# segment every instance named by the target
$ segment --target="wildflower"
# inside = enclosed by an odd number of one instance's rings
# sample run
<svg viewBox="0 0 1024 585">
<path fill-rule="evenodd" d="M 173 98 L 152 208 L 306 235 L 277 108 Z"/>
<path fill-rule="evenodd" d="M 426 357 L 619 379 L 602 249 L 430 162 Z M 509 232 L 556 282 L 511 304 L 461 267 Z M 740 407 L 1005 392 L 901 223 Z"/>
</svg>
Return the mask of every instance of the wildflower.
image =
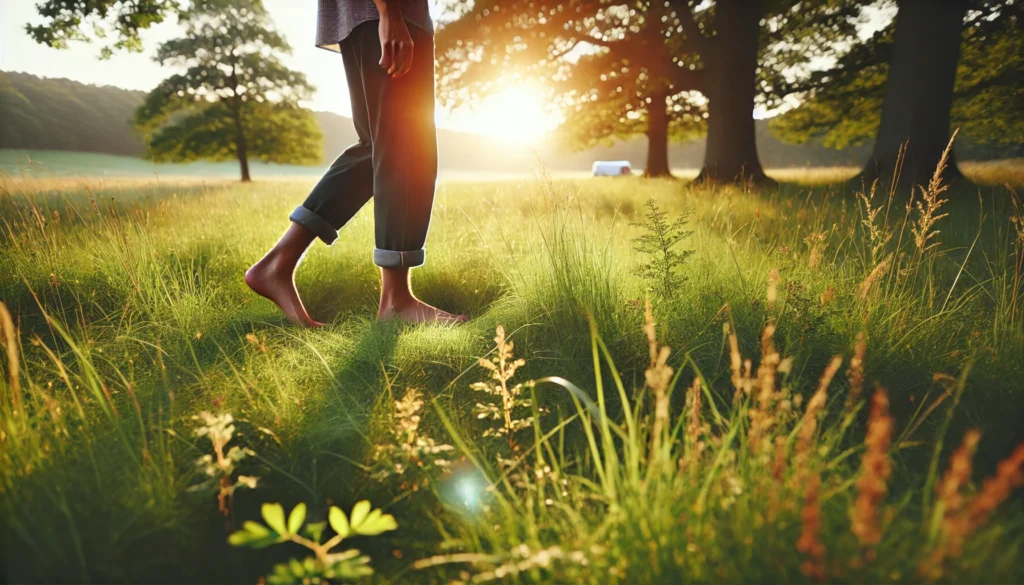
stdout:
<svg viewBox="0 0 1024 585">
<path fill-rule="evenodd" d="M 691 474 L 696 474 L 697 466 L 704 449 L 704 445 L 699 438 L 702 432 L 701 411 L 702 406 L 701 385 L 700 378 L 695 378 L 687 394 L 686 403 L 684 410 L 689 414 L 687 426 L 685 433 L 686 451 L 684 458 L 680 463 L 682 467 L 684 463 L 688 464 Z"/>
<path fill-rule="evenodd" d="M 666 364 L 670 353 L 670 348 L 666 346 L 659 347 L 656 337 L 652 308 L 648 299 L 645 306 L 645 322 L 644 331 L 648 341 L 649 349 L 650 364 L 645 373 L 645 379 L 648 386 L 653 390 L 655 398 L 655 410 L 654 423 L 652 429 L 652 452 L 657 451 L 663 439 L 662 435 L 669 422 L 669 406 L 668 389 L 674 370 Z"/>
<path fill-rule="evenodd" d="M 824 250 L 825 232 L 815 232 L 804 238 L 804 243 L 809 247 L 808 268 L 813 270 L 820 264 L 824 257 Z"/>
<path fill-rule="evenodd" d="M 191 419 L 200 420 L 204 423 L 192 432 L 197 437 L 205 437 L 210 441 L 213 448 L 213 454 L 204 454 L 195 461 L 195 465 L 209 478 L 206 482 L 188 488 L 189 491 L 199 491 L 215 485 L 218 487 L 218 508 L 224 516 L 230 516 L 233 493 L 239 487 L 255 488 L 258 478 L 250 476 L 240 476 L 236 479 L 232 479 L 237 464 L 247 457 L 256 456 L 255 452 L 248 448 L 236 446 L 232 446 L 225 453 L 225 448 L 235 435 L 234 417 L 229 413 L 215 415 L 203 410 Z"/>
<path fill-rule="evenodd" d="M 819 497 L 820 487 L 820 478 L 817 474 L 813 474 L 807 479 L 804 495 L 804 503 L 801 513 L 801 534 L 797 542 L 797 550 L 803 553 L 806 558 L 801 567 L 803 573 L 817 583 L 823 582 L 826 576 L 825 561 L 826 548 L 820 539 L 821 517 Z"/>
<path fill-rule="evenodd" d="M 866 278 L 862 281 L 858 287 L 858 297 L 863 300 L 867 299 L 873 289 L 873 286 L 889 267 L 892 260 L 892 253 L 877 264 L 875 266 Z"/>
<path fill-rule="evenodd" d="M 859 197 L 865 207 L 865 214 L 862 224 L 867 228 L 869 241 L 871 245 L 871 263 L 876 264 L 878 256 L 892 237 L 892 233 L 884 230 L 884 222 L 880 225 L 876 221 L 883 208 L 880 204 L 878 207 L 872 207 L 872 202 L 876 193 L 878 182 L 876 179 L 871 186 L 870 195 L 859 193 Z"/>
<path fill-rule="evenodd" d="M 920 253 L 924 253 L 938 245 L 938 242 L 929 242 L 941 232 L 932 229 L 936 222 L 948 216 L 948 212 L 940 215 L 937 211 L 946 203 L 947 199 L 943 199 L 939 196 L 948 189 L 948 185 L 942 183 L 942 176 L 948 162 L 952 147 L 958 132 L 954 131 L 946 148 L 943 153 L 927 188 L 921 187 L 923 202 L 919 200 L 914 203 L 919 215 L 911 228 L 915 238 L 915 245 Z"/>
<path fill-rule="evenodd" d="M 999 505 L 1008 498 L 1013 489 L 1024 484 L 1024 443 L 1021 443 L 1009 457 L 998 464 L 996 476 L 984 480 L 982 489 L 973 498 L 967 507 L 968 523 L 972 531 L 983 525 Z"/>
<path fill-rule="evenodd" d="M 394 401 L 394 412 L 389 426 L 391 435 L 390 439 L 378 445 L 375 454 L 375 460 L 385 468 L 373 475 L 374 479 L 382 480 L 390 475 L 401 475 L 411 469 L 429 470 L 434 468 L 443 469 L 448 467 L 449 463 L 443 455 L 455 449 L 449 445 L 436 443 L 432 438 L 425 435 L 420 431 L 421 413 L 424 403 L 421 392 L 414 388 L 409 388 L 401 399 Z"/>
<path fill-rule="evenodd" d="M 775 326 L 768 323 L 762 334 L 762 358 L 757 371 L 758 386 L 757 405 L 750 413 L 752 424 L 750 434 L 750 441 L 751 449 L 756 453 L 760 448 L 761 440 L 769 431 L 774 422 L 772 409 L 775 399 L 775 380 L 777 369 L 781 361 L 780 356 L 776 350 L 772 339 L 775 331 Z"/>
<path fill-rule="evenodd" d="M 819 411 L 824 407 L 827 399 L 827 390 L 832 380 L 842 363 L 842 357 L 834 356 L 822 375 L 816 392 L 807 403 L 802 423 L 797 438 L 796 453 L 799 458 L 805 457 L 809 450 L 817 429 L 817 419 Z"/>
<path fill-rule="evenodd" d="M 944 561 L 948 558 L 959 556 L 964 541 L 970 530 L 969 517 L 963 513 L 964 498 L 961 492 L 962 488 L 969 480 L 971 475 L 973 458 L 980 440 L 980 431 L 973 429 L 965 434 L 962 444 L 953 454 L 948 468 L 941 481 L 936 487 L 938 498 L 936 511 L 941 514 L 939 543 L 928 557 L 921 564 L 919 568 L 920 574 L 930 580 L 938 579 L 942 574 Z"/>
<path fill-rule="evenodd" d="M 889 403 L 884 389 L 878 388 L 872 399 L 872 405 L 865 442 L 866 450 L 862 458 L 861 474 L 855 484 L 858 494 L 851 515 L 851 529 L 858 539 L 860 545 L 866 549 L 866 557 L 870 560 L 874 555 L 873 547 L 881 541 L 881 529 L 878 523 L 878 507 L 887 493 L 887 481 L 891 473 L 889 455 L 893 426 L 888 407 Z"/>
<path fill-rule="evenodd" d="M 848 372 L 848 377 L 850 384 L 850 391 L 848 404 L 853 405 L 857 403 L 863 388 L 864 370 L 864 360 L 867 347 L 865 332 L 858 332 L 854 349 L 854 354 L 850 361 Z"/>
<path fill-rule="evenodd" d="M 752 368 L 750 360 L 743 360 L 738 345 L 738 340 L 736 334 L 731 329 L 728 323 L 723 323 L 723 330 L 728 339 L 730 350 L 730 366 L 732 374 L 731 380 L 736 390 L 734 397 L 734 401 L 738 401 L 743 395 L 749 395 L 752 387 L 753 381 L 750 376 L 750 372 Z"/>
<path fill-rule="evenodd" d="M 253 345 L 256 349 L 262 353 L 266 353 L 268 349 L 266 345 L 266 336 L 258 337 L 252 333 L 248 333 L 245 337 L 246 341 Z"/>
<path fill-rule="evenodd" d="M 769 282 L 767 292 L 767 302 L 770 310 L 774 310 L 776 299 L 777 301 L 777 287 L 779 276 L 777 270 L 773 268 L 770 272 L 769 277 Z"/>
<path fill-rule="evenodd" d="M 506 340 L 504 328 L 499 325 L 496 329 L 496 351 L 492 359 L 482 358 L 479 361 L 480 366 L 490 371 L 490 377 L 496 383 L 480 382 L 471 385 L 472 388 L 498 398 L 499 404 L 477 403 L 474 413 L 480 419 L 489 419 L 501 421 L 501 426 L 486 429 L 484 436 L 506 436 L 510 445 L 514 445 L 513 434 L 533 424 L 533 417 L 515 418 L 515 410 L 532 406 L 531 400 L 521 396 L 524 391 L 532 386 L 532 382 L 521 383 L 510 387 L 508 383 L 518 369 L 526 363 L 524 359 L 514 359 L 513 354 L 514 343 Z"/>
</svg>

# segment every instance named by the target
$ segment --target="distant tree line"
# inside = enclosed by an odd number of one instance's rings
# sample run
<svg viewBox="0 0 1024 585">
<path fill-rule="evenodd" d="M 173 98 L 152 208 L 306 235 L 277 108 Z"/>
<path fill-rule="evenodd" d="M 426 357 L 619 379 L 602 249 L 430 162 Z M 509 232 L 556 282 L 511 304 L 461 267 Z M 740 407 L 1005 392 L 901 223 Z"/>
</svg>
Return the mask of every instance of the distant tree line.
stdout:
<svg viewBox="0 0 1024 585">
<path fill-rule="evenodd" d="M 126 90 L 111 86 L 93 86 L 65 79 L 42 78 L 26 73 L 0 71 L 0 148 L 92 152 L 148 158 L 144 136 L 134 127 L 133 118 L 147 96 L 146 92 Z M 773 120 L 755 120 L 756 143 L 762 162 L 768 167 L 860 166 L 871 155 L 871 138 L 862 144 L 848 144 L 840 148 L 825 146 L 823 137 L 810 138 L 800 143 L 782 141 Z M 522 147 L 522 157 L 511 156 L 498 138 L 440 129 L 438 136 L 442 168 L 465 170 L 529 171 L 535 158 Z M 576 153 L 557 142 L 532 146 L 551 170 L 587 170 L 594 159 L 644 161 L 647 153 L 646 137 L 636 136 L 609 144 L 599 143 Z M 314 112 L 317 127 L 323 136 L 319 164 L 326 164 L 357 139 L 350 119 L 330 112 Z M 1009 145 L 975 144 L 968 138 L 958 140 L 958 151 L 964 160 L 985 160 L 1024 156 L 1024 144 Z M 698 136 L 668 146 L 668 162 L 672 168 L 694 168 L 700 166 L 704 158 L 704 139 Z"/>
<path fill-rule="evenodd" d="M 0 72 L 0 147 L 9 148 L 62 150 L 105 153 L 134 156 L 141 155 L 144 147 L 140 137 L 131 124 L 133 113 L 145 96 L 143 92 L 125 90 L 117 87 L 88 85 L 65 79 L 47 79 L 28 74 Z"/>
</svg>

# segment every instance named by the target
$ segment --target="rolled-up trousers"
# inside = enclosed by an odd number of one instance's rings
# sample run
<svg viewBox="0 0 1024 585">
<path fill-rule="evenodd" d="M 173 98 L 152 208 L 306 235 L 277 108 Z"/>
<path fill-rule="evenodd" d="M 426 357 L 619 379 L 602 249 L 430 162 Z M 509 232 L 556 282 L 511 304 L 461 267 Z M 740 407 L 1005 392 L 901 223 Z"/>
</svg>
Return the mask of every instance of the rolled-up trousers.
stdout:
<svg viewBox="0 0 1024 585">
<path fill-rule="evenodd" d="M 424 245 L 429 226 L 437 174 L 437 148 L 434 115 L 434 54 L 432 35 L 416 26 L 409 27 L 414 43 L 413 68 L 404 76 L 394 80 L 380 67 L 381 49 L 378 33 L 379 21 L 368 21 L 356 27 L 340 46 L 351 99 L 353 118 L 359 141 L 345 150 L 333 163 L 302 205 L 292 212 L 289 219 L 304 226 L 329 245 L 337 239 L 339 230 L 372 198 L 374 202 L 375 239 L 374 264 L 387 268 L 422 266 L 425 259 Z"/>
</svg>

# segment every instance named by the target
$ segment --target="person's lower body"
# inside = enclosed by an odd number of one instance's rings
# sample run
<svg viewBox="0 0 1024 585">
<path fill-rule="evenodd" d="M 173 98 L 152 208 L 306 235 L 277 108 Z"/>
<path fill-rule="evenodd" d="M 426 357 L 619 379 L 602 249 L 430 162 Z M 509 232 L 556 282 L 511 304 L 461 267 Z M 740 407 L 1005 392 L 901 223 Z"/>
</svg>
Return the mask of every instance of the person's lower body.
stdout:
<svg viewBox="0 0 1024 585">
<path fill-rule="evenodd" d="M 415 297 L 410 286 L 409 270 L 425 262 L 424 246 L 429 226 L 437 173 L 437 150 L 434 120 L 434 78 L 433 39 L 426 31 L 410 26 L 415 45 L 412 69 L 403 78 L 393 79 L 379 65 L 381 53 L 376 20 L 359 25 L 340 45 L 352 102 L 353 121 L 360 141 L 338 157 L 302 204 L 290 214 L 292 225 L 272 250 L 246 273 L 246 282 L 254 291 L 274 301 L 291 320 L 306 326 L 320 326 L 307 313 L 294 286 L 293 273 L 305 250 L 317 237 L 329 245 L 337 239 L 338 231 L 372 198 L 374 202 L 375 234 L 374 262 L 382 269 L 382 291 L 378 318 L 400 318 L 407 321 L 456 321 L 466 319 L 429 306 Z"/>
</svg>

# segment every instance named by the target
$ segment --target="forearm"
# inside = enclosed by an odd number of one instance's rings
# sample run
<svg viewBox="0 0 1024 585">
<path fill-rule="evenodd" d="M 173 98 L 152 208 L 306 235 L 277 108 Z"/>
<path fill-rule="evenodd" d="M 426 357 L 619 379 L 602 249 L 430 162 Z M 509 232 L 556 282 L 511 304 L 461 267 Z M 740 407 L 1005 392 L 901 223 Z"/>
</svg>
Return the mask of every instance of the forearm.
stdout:
<svg viewBox="0 0 1024 585">
<path fill-rule="evenodd" d="M 389 16 L 401 18 L 402 16 L 401 0 L 373 0 L 379 13 L 382 17 Z"/>
</svg>

